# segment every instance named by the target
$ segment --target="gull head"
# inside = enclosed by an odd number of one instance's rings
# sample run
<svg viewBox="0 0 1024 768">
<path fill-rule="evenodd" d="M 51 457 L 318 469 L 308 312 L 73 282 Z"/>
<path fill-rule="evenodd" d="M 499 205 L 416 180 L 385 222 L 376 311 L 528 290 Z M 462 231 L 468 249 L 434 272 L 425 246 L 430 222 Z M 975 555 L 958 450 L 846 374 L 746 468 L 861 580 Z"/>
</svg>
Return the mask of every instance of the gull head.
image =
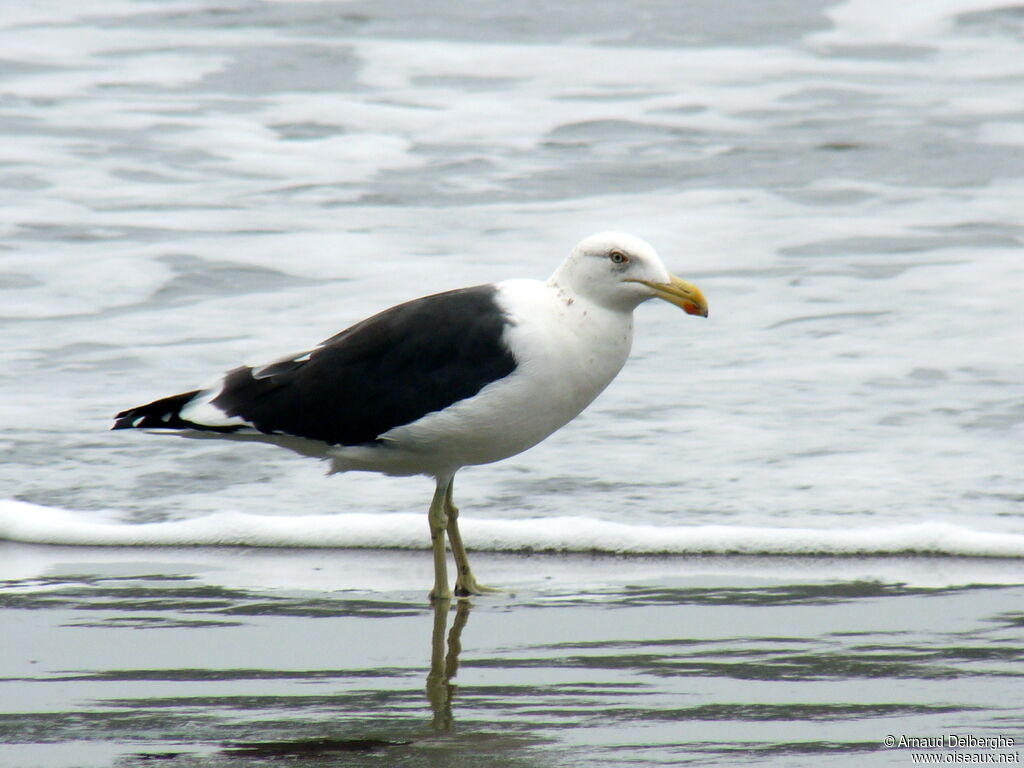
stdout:
<svg viewBox="0 0 1024 768">
<path fill-rule="evenodd" d="M 611 309 L 630 312 L 641 303 L 652 298 L 660 298 L 682 308 L 686 313 L 706 317 L 708 313 L 707 303 L 701 291 L 694 285 L 673 275 L 669 272 L 652 246 L 640 238 L 621 232 L 603 232 L 586 237 L 573 250 L 552 276 L 549 282 Z"/>
</svg>

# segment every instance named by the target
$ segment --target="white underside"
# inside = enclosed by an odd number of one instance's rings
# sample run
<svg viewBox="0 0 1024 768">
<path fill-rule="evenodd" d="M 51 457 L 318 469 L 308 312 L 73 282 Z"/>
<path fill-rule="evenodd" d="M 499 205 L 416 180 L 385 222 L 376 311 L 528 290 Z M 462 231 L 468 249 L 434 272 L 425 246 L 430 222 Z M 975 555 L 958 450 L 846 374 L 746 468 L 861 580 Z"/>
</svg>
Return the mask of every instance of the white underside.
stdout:
<svg viewBox="0 0 1024 768">
<path fill-rule="evenodd" d="M 499 283 L 496 297 L 512 322 L 504 337 L 519 365 L 510 375 L 486 386 L 476 395 L 383 434 L 379 445 L 329 448 L 326 455 L 333 459 L 335 471 L 368 470 L 398 475 L 424 474 L 445 477 L 463 466 L 495 462 L 530 448 L 573 419 L 603 391 L 625 364 L 632 342 L 632 312 L 605 308 L 580 297 L 571 297 L 553 285 L 531 280 L 512 280 Z"/>
</svg>

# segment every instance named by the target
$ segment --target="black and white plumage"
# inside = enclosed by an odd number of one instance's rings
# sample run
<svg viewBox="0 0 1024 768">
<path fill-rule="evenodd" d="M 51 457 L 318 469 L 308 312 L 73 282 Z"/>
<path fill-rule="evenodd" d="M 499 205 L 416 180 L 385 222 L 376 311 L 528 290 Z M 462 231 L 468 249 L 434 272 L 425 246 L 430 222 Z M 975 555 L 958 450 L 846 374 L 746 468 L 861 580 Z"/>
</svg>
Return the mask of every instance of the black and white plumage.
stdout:
<svg viewBox="0 0 1024 768">
<path fill-rule="evenodd" d="M 324 341 L 311 351 L 261 366 L 235 368 L 209 388 L 182 393 L 118 413 L 113 427 L 203 432 L 238 438 L 247 436 L 292 447 L 302 444 L 301 452 L 331 459 L 335 471 L 366 470 L 396 475 L 424 474 L 435 477 L 436 488 L 429 515 L 435 567 L 434 599 L 452 596 L 446 573 L 445 534 L 447 530 L 457 568 L 456 595 L 484 592 L 473 576 L 460 535 L 452 495 L 452 477 L 463 466 L 493 462 L 528 449 L 574 418 L 608 385 L 624 364 L 632 343 L 632 312 L 641 302 L 657 296 L 681 307 L 688 313 L 707 316 L 706 300 L 695 286 L 671 275 L 648 243 L 622 233 L 602 233 L 583 240 L 547 281 L 515 280 L 454 290 L 416 299 L 381 312 Z"/>
</svg>

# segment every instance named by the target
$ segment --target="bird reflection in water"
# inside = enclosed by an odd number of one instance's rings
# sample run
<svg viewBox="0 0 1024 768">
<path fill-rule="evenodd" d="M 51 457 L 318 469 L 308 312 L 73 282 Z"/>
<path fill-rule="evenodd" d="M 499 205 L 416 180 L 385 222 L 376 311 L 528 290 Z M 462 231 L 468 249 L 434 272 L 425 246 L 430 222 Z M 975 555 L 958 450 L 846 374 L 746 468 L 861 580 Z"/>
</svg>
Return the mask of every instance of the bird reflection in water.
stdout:
<svg viewBox="0 0 1024 768">
<path fill-rule="evenodd" d="M 426 693 L 433 715 L 431 726 L 435 733 L 448 733 L 453 729 L 452 700 L 456 688 L 451 681 L 457 674 L 461 647 L 461 634 L 468 620 L 471 604 L 467 599 L 457 599 L 453 623 L 446 636 L 448 618 L 451 611 L 451 599 L 434 600 L 430 671 L 426 679 Z M 394 740 L 371 737 L 341 738 L 326 738 L 256 742 L 239 742 L 227 744 L 222 753 L 232 756 L 282 758 L 316 758 L 344 753 L 369 753 L 386 751 L 391 748 L 410 746 L 415 740 Z"/>
<path fill-rule="evenodd" d="M 455 686 L 451 681 L 457 674 L 461 647 L 461 634 L 468 620 L 471 604 L 468 600 L 462 599 L 457 600 L 454 621 L 445 641 L 445 633 L 452 600 L 440 599 L 434 601 L 434 615 L 431 645 L 431 667 L 426 680 L 426 693 L 433 713 L 432 728 L 438 732 L 449 732 L 453 726 L 452 703 Z"/>
</svg>

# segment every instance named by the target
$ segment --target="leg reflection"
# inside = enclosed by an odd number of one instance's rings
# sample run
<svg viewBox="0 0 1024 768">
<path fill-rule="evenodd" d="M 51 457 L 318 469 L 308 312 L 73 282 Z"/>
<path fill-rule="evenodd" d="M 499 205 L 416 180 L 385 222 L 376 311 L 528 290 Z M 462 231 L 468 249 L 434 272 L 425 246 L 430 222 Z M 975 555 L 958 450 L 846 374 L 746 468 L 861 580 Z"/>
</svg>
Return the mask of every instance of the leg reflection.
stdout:
<svg viewBox="0 0 1024 768">
<path fill-rule="evenodd" d="M 468 600 L 457 600 L 455 617 L 445 645 L 445 632 L 451 601 L 446 599 L 434 601 L 434 614 L 431 653 L 431 669 L 427 676 L 426 691 L 433 714 L 432 726 L 436 731 L 447 732 L 453 728 L 452 699 L 455 687 L 450 681 L 457 675 L 461 643 L 461 634 L 467 622 L 471 606 Z"/>
</svg>

